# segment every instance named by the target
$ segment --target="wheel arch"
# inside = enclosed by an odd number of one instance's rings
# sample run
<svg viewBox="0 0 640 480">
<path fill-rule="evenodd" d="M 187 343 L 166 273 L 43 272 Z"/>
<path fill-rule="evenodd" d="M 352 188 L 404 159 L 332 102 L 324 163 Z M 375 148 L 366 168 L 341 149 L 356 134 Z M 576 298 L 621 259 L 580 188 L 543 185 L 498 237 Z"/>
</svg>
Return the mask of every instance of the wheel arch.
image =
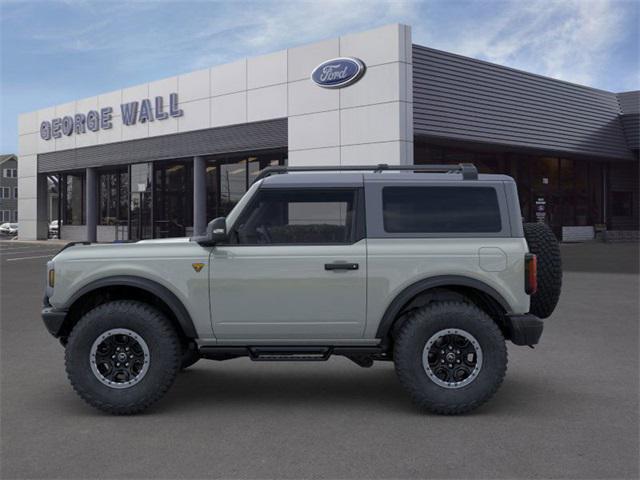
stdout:
<svg viewBox="0 0 640 480">
<path fill-rule="evenodd" d="M 394 298 L 385 311 L 377 329 L 376 338 L 381 339 L 383 345 L 387 345 L 393 331 L 405 312 L 411 309 L 412 304 L 421 297 L 431 293 L 440 294 L 447 292 L 464 297 L 479 306 L 493 317 L 500 317 L 510 310 L 510 306 L 504 297 L 492 287 L 476 279 L 463 276 L 451 275 L 446 275 L 422 279 L 406 287 Z M 502 330 L 503 325 L 498 324 Z"/>
<path fill-rule="evenodd" d="M 60 336 L 66 336 L 79 319 L 87 310 L 107 301 L 118 299 L 126 299 L 146 301 L 152 303 L 163 311 L 175 325 L 181 335 L 186 339 L 198 338 L 191 316 L 180 299 L 166 287 L 152 280 L 133 276 L 120 275 L 118 276 L 106 277 L 89 283 L 75 292 L 65 304 L 64 308 L 68 311 Z"/>
</svg>

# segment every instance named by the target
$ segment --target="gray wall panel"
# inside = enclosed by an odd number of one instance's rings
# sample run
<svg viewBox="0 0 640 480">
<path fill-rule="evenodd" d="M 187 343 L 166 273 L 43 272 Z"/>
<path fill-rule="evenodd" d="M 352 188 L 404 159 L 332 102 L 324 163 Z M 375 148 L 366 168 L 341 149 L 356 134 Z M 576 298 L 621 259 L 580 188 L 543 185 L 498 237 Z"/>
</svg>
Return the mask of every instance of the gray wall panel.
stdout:
<svg viewBox="0 0 640 480">
<path fill-rule="evenodd" d="M 630 91 L 626 92 L 618 93 L 617 96 L 620 106 L 621 110 L 623 114 L 636 114 L 640 113 L 640 91 Z"/>
<path fill-rule="evenodd" d="M 621 120 L 623 128 L 627 142 L 629 148 L 635 150 L 640 150 L 640 114 L 635 114 L 626 114 L 621 116 Z"/>
<path fill-rule="evenodd" d="M 287 118 L 280 119 L 162 136 L 41 154 L 38 155 L 38 172 L 42 173 L 102 166 L 116 165 L 194 156 L 202 156 L 236 152 L 288 147 Z"/>
<path fill-rule="evenodd" d="M 623 132 L 618 99 L 614 93 L 576 85 L 449 53 L 413 45 L 414 134 L 530 148 L 549 151 L 624 159 L 633 159 Z"/>
<path fill-rule="evenodd" d="M 622 113 L 621 119 L 624 132 L 629 148 L 636 150 L 640 149 L 640 91 L 631 91 L 616 94 L 618 99 Z"/>
</svg>

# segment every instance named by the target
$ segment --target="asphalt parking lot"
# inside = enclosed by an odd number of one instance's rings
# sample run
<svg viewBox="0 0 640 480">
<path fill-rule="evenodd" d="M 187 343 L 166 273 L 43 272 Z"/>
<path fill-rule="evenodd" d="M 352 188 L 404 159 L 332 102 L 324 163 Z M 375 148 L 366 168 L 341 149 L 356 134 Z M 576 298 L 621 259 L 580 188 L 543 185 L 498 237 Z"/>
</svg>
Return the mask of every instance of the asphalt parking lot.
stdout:
<svg viewBox="0 0 640 480">
<path fill-rule="evenodd" d="M 442 417 L 418 413 L 400 387 L 391 364 L 379 363 L 366 370 L 340 357 L 325 363 L 253 363 L 246 359 L 223 362 L 202 361 L 181 375 L 167 396 L 148 413 L 135 417 L 111 417 L 93 410 L 75 395 L 65 378 L 62 347 L 46 332 L 39 316 L 46 262 L 60 245 L 0 242 L 1 335 L 0 476 L 4 478 L 519 478 L 638 478 L 639 368 L 638 244 L 562 246 L 565 269 L 563 297 L 555 314 L 547 322 L 541 345 L 534 349 L 510 346 L 508 375 L 498 394 L 478 412 L 461 417 Z"/>
</svg>

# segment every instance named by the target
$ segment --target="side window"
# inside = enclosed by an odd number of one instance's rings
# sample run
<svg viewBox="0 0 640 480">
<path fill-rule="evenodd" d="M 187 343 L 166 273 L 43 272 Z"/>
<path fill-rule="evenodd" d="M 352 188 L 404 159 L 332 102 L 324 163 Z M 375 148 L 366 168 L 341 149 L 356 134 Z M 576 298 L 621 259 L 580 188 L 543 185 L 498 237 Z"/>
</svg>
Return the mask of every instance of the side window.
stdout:
<svg viewBox="0 0 640 480">
<path fill-rule="evenodd" d="M 353 244 L 356 221 L 356 189 L 311 189 L 299 190 L 263 189 L 258 193 L 256 198 L 238 220 L 234 234 L 237 243 L 243 245 L 313 244 Z"/>
<path fill-rule="evenodd" d="M 383 187 L 383 218 L 385 231 L 391 233 L 496 233 L 502 230 L 500 211 L 496 191 L 490 187 L 448 187 L 427 186 L 423 187 Z"/>
</svg>

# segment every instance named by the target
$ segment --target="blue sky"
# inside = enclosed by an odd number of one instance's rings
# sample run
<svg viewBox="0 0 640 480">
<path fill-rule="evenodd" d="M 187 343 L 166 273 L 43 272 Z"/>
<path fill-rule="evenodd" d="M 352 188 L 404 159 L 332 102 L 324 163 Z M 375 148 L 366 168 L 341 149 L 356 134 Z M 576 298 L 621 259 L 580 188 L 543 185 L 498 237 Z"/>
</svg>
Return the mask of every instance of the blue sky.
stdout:
<svg viewBox="0 0 640 480">
<path fill-rule="evenodd" d="M 0 0 L 1 96 L 0 153 L 16 152 L 17 146 L 17 114 L 234 60 L 393 22 L 413 25 L 413 42 L 569 81 L 613 91 L 640 89 L 639 56 L 640 2 L 635 0 L 422 1 L 377 1 L 327 0 L 307 2 L 273 1 L 186 1 Z"/>
</svg>

